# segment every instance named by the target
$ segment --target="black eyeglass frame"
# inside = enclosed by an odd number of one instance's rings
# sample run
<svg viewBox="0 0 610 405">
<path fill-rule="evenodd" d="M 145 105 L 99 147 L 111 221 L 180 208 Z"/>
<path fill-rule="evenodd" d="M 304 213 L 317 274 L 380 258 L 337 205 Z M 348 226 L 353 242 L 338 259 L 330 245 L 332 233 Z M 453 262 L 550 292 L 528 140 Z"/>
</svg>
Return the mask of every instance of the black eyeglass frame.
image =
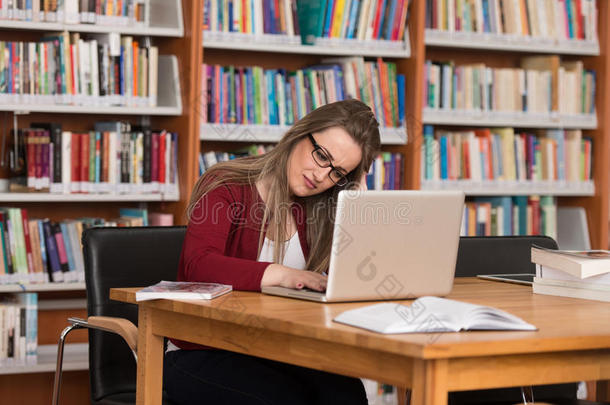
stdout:
<svg viewBox="0 0 610 405">
<path fill-rule="evenodd" d="M 318 166 L 322 168 L 326 168 L 330 167 L 332 169 L 328 174 L 329 179 L 337 186 L 345 186 L 349 182 L 346 175 L 344 174 L 333 165 L 330 163 L 331 159 L 327 152 L 325 151 L 323 147 L 318 144 L 311 133 L 309 133 L 308 137 L 314 148 L 311 154 L 314 161 Z M 316 151 L 320 151 L 326 158 L 328 162 L 327 164 L 320 163 L 316 158 Z M 339 180 L 335 181 L 331 175 L 334 172 L 340 176 Z"/>
</svg>

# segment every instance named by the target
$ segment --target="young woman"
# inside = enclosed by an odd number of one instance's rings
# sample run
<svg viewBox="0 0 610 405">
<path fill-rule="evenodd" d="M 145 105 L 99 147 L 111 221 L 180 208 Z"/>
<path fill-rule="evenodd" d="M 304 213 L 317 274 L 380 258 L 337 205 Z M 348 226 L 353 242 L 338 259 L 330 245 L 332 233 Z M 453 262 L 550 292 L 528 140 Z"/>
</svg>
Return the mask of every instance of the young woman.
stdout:
<svg viewBox="0 0 610 405">
<path fill-rule="evenodd" d="M 277 285 L 292 288 L 309 288 L 321 291 L 326 289 L 326 274 L 329 264 L 337 193 L 343 189 L 365 188 L 365 176 L 380 147 L 378 124 L 370 108 L 358 100 L 346 100 L 329 104 L 316 109 L 293 125 L 273 150 L 264 155 L 220 163 L 209 169 L 196 184 L 188 209 L 189 221 L 178 271 L 178 280 L 231 284 L 235 290 L 260 291 L 261 287 Z M 165 357 L 164 387 L 171 399 L 180 404 L 366 404 L 366 396 L 360 380 L 178 341 L 171 341 Z"/>
</svg>

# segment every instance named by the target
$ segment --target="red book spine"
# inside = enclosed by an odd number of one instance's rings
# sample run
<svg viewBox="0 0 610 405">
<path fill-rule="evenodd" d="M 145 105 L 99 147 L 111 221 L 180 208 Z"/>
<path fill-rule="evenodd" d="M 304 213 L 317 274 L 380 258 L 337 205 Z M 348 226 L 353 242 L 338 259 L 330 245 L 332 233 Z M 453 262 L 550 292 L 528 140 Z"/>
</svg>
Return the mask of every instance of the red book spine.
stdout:
<svg viewBox="0 0 610 405">
<path fill-rule="evenodd" d="M 394 14 L 398 17 L 394 19 L 392 26 L 391 35 L 388 39 L 392 40 L 396 40 L 398 39 L 398 35 L 400 28 L 401 23 L 402 11 L 406 6 L 406 1 L 408 0 L 398 0 L 396 11 L 396 14 Z"/>
<path fill-rule="evenodd" d="M 378 1 L 376 6 L 376 10 L 373 27 L 373 38 L 371 39 L 378 39 L 377 34 L 379 30 L 379 26 L 382 8 L 382 6 L 381 1 Z"/>
<path fill-rule="evenodd" d="M 81 134 L 80 163 L 80 173 L 81 185 L 80 192 L 88 192 L 89 174 L 90 148 L 90 134 L 88 133 Z"/>
<path fill-rule="evenodd" d="M 26 156 L 27 178 L 27 187 L 31 189 L 35 189 L 36 167 L 35 135 L 34 131 L 25 129 L 21 135 L 26 139 L 24 139 L 26 146 Z"/>
<path fill-rule="evenodd" d="M 160 183 L 165 183 L 166 161 L 165 162 L 166 148 L 166 132 L 164 131 L 160 134 L 159 151 L 159 179 Z"/>
<path fill-rule="evenodd" d="M 29 225 L 27 211 L 26 209 L 21 209 L 21 213 L 25 243 L 27 263 L 28 267 L 28 272 L 31 274 L 35 272 L 35 268 L 33 260 L 32 246 L 31 241 L 29 229 Z"/>
<path fill-rule="evenodd" d="M 42 176 L 42 139 L 44 135 L 44 131 L 40 130 L 35 130 L 30 133 L 31 139 L 34 145 L 34 164 L 35 168 L 34 185 L 34 189 L 40 189 L 40 187 Z"/>
<path fill-rule="evenodd" d="M 81 161 L 80 152 L 81 141 L 80 137 L 81 135 L 77 133 L 71 133 L 71 181 L 72 185 L 71 186 L 70 191 L 80 191 L 80 159 Z"/>
</svg>

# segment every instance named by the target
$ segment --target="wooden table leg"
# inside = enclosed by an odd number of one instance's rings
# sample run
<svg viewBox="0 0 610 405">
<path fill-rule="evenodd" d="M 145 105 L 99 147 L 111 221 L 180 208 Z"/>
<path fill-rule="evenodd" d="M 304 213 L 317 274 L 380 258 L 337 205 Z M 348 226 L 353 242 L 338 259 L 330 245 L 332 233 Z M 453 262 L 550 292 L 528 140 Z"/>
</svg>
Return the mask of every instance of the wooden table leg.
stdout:
<svg viewBox="0 0 610 405">
<path fill-rule="evenodd" d="M 142 305 L 139 308 L 137 354 L 138 358 L 137 371 L 137 392 L 136 401 L 137 405 L 162 405 L 163 358 L 163 336 L 157 336 L 152 334 L 152 310 Z"/>
<path fill-rule="evenodd" d="M 448 367 L 447 360 L 417 360 L 414 365 L 413 382 L 411 393 L 410 404 L 415 405 L 447 405 L 448 397 L 447 384 L 448 386 Z"/>
<path fill-rule="evenodd" d="M 598 381 L 596 387 L 596 401 L 601 402 L 603 402 L 610 401 L 610 381 L 606 380 L 602 380 L 604 381 Z"/>
</svg>

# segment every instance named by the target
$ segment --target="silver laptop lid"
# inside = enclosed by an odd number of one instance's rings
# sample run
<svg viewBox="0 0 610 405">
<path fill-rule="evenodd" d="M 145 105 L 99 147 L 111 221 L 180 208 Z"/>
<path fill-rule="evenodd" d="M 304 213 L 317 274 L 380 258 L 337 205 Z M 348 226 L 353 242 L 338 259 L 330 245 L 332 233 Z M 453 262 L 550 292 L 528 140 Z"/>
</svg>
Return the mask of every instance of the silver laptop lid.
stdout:
<svg viewBox="0 0 610 405">
<path fill-rule="evenodd" d="M 374 300 L 408 298 L 426 295 L 445 295 L 450 293 L 453 283 L 465 193 L 458 191 L 399 191 L 343 191 L 339 193 L 337 212 L 335 223 L 326 297 L 327 301 Z"/>
</svg>

